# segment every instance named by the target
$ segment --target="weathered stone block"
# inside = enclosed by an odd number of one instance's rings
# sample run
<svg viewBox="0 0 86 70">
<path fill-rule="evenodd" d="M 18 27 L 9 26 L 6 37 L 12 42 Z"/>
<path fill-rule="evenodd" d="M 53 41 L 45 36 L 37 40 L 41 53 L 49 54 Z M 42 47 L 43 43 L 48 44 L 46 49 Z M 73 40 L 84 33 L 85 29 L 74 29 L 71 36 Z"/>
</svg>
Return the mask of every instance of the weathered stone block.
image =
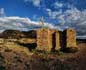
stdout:
<svg viewBox="0 0 86 70">
<path fill-rule="evenodd" d="M 76 31 L 73 29 L 70 28 L 65 30 L 66 36 L 66 47 L 77 47 L 76 44 Z"/>
<path fill-rule="evenodd" d="M 39 50 L 50 51 L 49 44 L 49 40 L 48 42 L 49 38 L 49 34 L 48 36 L 49 32 L 49 29 L 41 28 L 43 29 L 38 29 L 37 32 L 37 49 Z"/>
<path fill-rule="evenodd" d="M 38 29 L 37 32 L 37 49 L 40 50 L 48 51 L 55 50 L 59 50 L 60 48 L 64 48 L 63 49 L 67 47 L 76 47 L 76 31 L 72 29 L 67 29 L 62 32 L 62 31 L 52 29 L 42 28 L 40 29 Z"/>
<path fill-rule="evenodd" d="M 56 45 L 55 36 L 55 30 L 49 29 L 48 33 L 48 37 L 49 41 L 48 39 L 49 49 L 51 50 L 55 50 Z"/>
<path fill-rule="evenodd" d="M 60 32 L 57 30 L 55 34 L 56 34 L 56 45 L 55 50 L 59 50 L 61 48 L 60 43 Z"/>
</svg>

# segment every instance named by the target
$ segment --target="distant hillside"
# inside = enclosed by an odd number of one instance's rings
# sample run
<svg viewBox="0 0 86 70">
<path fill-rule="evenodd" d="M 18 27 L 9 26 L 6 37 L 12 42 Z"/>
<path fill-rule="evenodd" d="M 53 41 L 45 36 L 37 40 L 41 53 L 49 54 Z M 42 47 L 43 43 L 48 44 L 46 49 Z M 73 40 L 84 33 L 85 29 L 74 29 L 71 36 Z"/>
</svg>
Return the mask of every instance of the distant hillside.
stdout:
<svg viewBox="0 0 86 70">
<path fill-rule="evenodd" d="M 37 30 L 31 30 L 26 32 L 24 31 L 21 32 L 25 35 L 25 38 L 36 38 L 36 34 L 37 36 L 36 31 Z"/>
<path fill-rule="evenodd" d="M 20 38 L 24 36 L 24 35 L 21 31 L 15 30 L 5 30 L 2 34 L 2 38 Z"/>
<path fill-rule="evenodd" d="M 77 42 L 82 42 L 86 43 L 86 39 L 77 39 Z"/>
<path fill-rule="evenodd" d="M 15 38 L 13 39 L 17 38 L 15 39 L 24 38 L 36 38 L 36 31 L 34 30 L 29 31 L 25 31 L 13 30 L 5 30 L 4 32 L 0 33 L 0 38 Z"/>
</svg>

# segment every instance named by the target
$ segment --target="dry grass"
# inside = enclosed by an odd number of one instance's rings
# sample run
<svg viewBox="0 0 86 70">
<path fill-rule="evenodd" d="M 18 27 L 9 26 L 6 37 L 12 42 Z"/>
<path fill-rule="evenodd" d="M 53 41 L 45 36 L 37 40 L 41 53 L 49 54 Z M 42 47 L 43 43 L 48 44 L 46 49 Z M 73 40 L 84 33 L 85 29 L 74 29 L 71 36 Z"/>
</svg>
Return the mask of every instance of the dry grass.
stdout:
<svg viewBox="0 0 86 70">
<path fill-rule="evenodd" d="M 17 42 L 24 43 L 36 43 L 36 39 L 32 39 L 28 38 L 30 39 L 24 38 L 21 39 Z"/>
<path fill-rule="evenodd" d="M 86 65 L 85 67 L 86 63 L 86 43 L 79 43 L 78 46 L 79 51 L 75 53 L 65 53 L 58 55 L 57 53 L 53 54 L 55 53 L 49 54 L 51 53 L 47 54 L 34 54 L 30 52 L 29 52 L 28 48 L 27 48 L 23 46 L 18 45 L 17 43 L 11 44 L 3 43 L 5 44 L 1 44 L 0 47 L 0 70 L 83 70 L 81 69 L 86 70 Z"/>
</svg>

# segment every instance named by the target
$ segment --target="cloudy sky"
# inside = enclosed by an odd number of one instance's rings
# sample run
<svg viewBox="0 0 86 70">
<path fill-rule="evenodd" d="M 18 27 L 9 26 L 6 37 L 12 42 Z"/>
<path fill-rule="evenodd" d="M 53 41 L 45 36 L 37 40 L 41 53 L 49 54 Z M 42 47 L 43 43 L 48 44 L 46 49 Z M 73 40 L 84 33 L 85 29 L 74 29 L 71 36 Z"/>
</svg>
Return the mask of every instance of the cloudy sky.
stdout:
<svg viewBox="0 0 86 70">
<path fill-rule="evenodd" d="M 82 37 L 81 36 L 86 38 L 86 0 L 0 0 L 0 31 L 2 31 L 8 29 L 16 29 L 26 31 L 32 29 L 38 28 L 42 25 L 39 20 L 40 20 L 41 15 L 42 16 L 44 17 L 44 21 L 45 23 L 44 24 L 45 26 L 50 28 L 55 29 L 63 30 L 70 27 L 76 29 L 77 33 L 77 37 L 78 36 Z"/>
</svg>

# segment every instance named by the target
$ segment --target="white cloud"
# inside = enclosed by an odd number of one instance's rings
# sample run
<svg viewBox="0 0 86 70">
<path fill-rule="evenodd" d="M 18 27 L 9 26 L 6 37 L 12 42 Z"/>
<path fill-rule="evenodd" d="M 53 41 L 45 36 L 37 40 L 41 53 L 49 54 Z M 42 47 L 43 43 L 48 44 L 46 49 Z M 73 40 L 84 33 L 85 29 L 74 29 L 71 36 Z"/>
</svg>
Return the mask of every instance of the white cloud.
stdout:
<svg viewBox="0 0 86 70">
<path fill-rule="evenodd" d="M 0 17 L 0 30 L 3 31 L 1 30 L 11 29 L 24 30 L 22 31 L 30 30 L 32 27 L 34 30 L 34 26 L 36 28 L 37 27 L 41 27 L 43 25 L 39 22 L 30 20 L 29 18 L 23 18 L 16 16 L 12 16 L 10 17 Z M 53 28 L 56 27 L 51 24 L 49 23 L 44 23 L 45 26 L 49 28 Z"/>
<path fill-rule="evenodd" d="M 71 27 L 77 30 L 79 36 L 80 35 L 86 35 L 86 9 L 82 11 L 81 11 L 71 4 L 67 3 L 63 3 L 63 2 L 56 1 L 53 5 L 54 9 L 53 11 L 51 7 L 51 10 L 50 8 L 46 6 L 47 7 L 43 10 L 46 11 L 49 17 L 49 18 L 58 20 L 59 25 L 57 26 L 52 25 L 54 24 L 48 24 L 46 22 L 45 26 L 46 25 L 46 23 L 49 27 L 57 29 L 57 28 L 61 30 L 65 29 L 66 28 Z M 32 5 L 39 7 L 37 6 L 42 6 L 40 4 L 41 0 L 28 0 L 30 1 L 34 4 Z M 65 10 L 63 13 L 62 9 L 65 8 Z"/>
<path fill-rule="evenodd" d="M 42 1 L 39 0 L 33 0 L 33 5 L 39 7 L 40 6 L 40 2 Z"/>
<path fill-rule="evenodd" d="M 41 27 L 43 25 L 38 21 L 33 21 L 29 19 L 31 18 L 26 17 L 12 16 L 6 17 L 8 16 L 0 16 L 0 32 L 4 31 L 2 30 L 11 29 L 15 29 L 23 31 L 29 30 L 33 28 L 33 29 L 36 28 Z M 49 28 L 53 28 L 56 27 L 52 24 L 50 23 L 46 23 L 45 21 L 44 25 Z M 2 8 L 0 9 L 1 11 L 0 10 L 1 15 L 6 14 L 4 12 L 4 8 Z"/>
<path fill-rule="evenodd" d="M 63 3 L 61 3 L 57 1 L 57 2 L 54 3 L 54 7 L 57 8 L 62 8 L 63 7 Z"/>
<path fill-rule="evenodd" d="M 5 16 L 4 9 L 5 8 L 1 8 L 0 11 L 0 15 L 1 17 Z"/>
<path fill-rule="evenodd" d="M 61 20 L 59 20 L 63 22 L 64 21 L 65 24 L 64 25 L 71 27 L 73 27 L 75 30 L 76 28 L 76 30 L 79 36 L 80 34 L 81 36 L 86 35 L 86 10 L 81 11 L 76 8 L 71 8 L 73 9 L 67 10 L 63 13 L 65 14 L 59 16 L 59 17 L 62 16 L 63 16 Z M 62 19 L 63 19 L 64 20 L 62 20 Z"/>
<path fill-rule="evenodd" d="M 62 10 L 57 11 L 53 11 L 50 9 L 46 9 L 46 11 L 50 18 L 51 17 L 53 19 L 57 19 L 58 15 L 62 14 Z"/>
<path fill-rule="evenodd" d="M 39 7 L 40 7 L 41 0 L 23 0 L 26 2 L 31 2 L 34 6 Z"/>
<path fill-rule="evenodd" d="M 82 36 L 86 35 L 86 9 L 85 9 L 82 11 L 81 11 L 75 7 L 70 5 L 67 5 L 71 7 L 63 12 L 59 10 L 61 10 L 60 8 L 57 12 L 57 10 L 54 11 L 50 9 L 46 9 L 47 12 L 50 18 L 55 19 L 57 19 L 60 24 L 56 27 L 58 28 L 61 29 L 61 30 L 66 28 L 71 27 L 75 29 L 76 29 L 76 30 L 79 36 L 80 34 Z M 60 27 L 58 27 L 58 26 L 59 26 Z"/>
<path fill-rule="evenodd" d="M 67 21 L 72 22 L 72 21 L 76 21 L 81 18 L 81 11 L 80 11 L 76 8 L 74 7 L 70 9 L 65 11 L 65 14 L 64 12 L 66 19 L 67 17 Z"/>
<path fill-rule="evenodd" d="M 65 23 L 64 15 L 61 15 L 57 17 L 58 21 L 59 21 L 60 25 L 64 25 Z"/>
</svg>

